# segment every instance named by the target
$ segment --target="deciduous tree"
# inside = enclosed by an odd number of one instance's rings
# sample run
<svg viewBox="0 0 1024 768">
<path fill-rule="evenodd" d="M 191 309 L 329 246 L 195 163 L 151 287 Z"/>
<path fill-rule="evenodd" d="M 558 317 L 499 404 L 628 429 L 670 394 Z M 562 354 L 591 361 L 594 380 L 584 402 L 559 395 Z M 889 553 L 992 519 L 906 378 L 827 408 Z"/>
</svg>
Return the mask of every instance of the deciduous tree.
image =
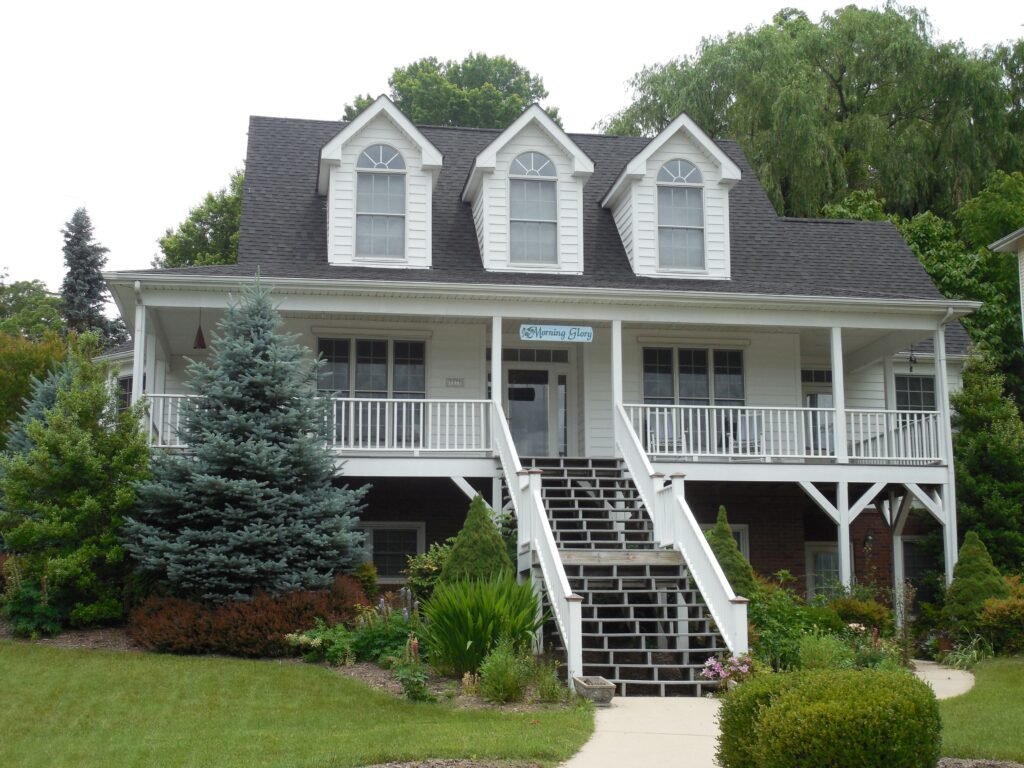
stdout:
<svg viewBox="0 0 1024 768">
<path fill-rule="evenodd" d="M 431 56 L 394 70 L 389 80 L 390 96 L 400 110 L 416 124 L 486 128 L 504 128 L 511 124 L 529 104 L 543 101 L 548 95 L 541 78 L 508 57 L 469 54 L 462 62 L 451 60 L 442 62 Z M 351 120 L 375 100 L 368 94 L 357 98 L 345 107 L 344 119 Z M 557 108 L 547 108 L 548 114 L 558 122 Z"/>
<path fill-rule="evenodd" d="M 162 254 L 154 259 L 153 267 L 164 268 L 233 264 L 237 261 L 244 175 L 243 171 L 236 171 L 231 177 L 228 187 L 206 195 L 202 203 L 191 209 L 187 218 L 174 229 L 167 229 L 164 236 L 158 241 Z"/>
</svg>

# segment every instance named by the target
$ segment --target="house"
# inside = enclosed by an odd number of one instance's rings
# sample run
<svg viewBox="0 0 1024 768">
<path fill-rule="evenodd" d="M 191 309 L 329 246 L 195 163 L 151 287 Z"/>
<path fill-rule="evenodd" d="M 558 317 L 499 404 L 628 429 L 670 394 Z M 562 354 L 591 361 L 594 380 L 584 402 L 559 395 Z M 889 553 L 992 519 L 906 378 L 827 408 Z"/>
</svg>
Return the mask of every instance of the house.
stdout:
<svg viewBox="0 0 1024 768">
<path fill-rule="evenodd" d="M 1018 270 L 1020 291 L 1022 296 L 1024 296 L 1024 226 L 988 246 L 990 250 L 999 253 L 1003 253 L 1016 254 L 1018 261 Z M 1024 301 L 1021 302 L 1022 324 L 1024 326 Z"/>
<path fill-rule="evenodd" d="M 711 653 L 747 650 L 746 600 L 730 589 L 702 534 L 725 504 L 743 551 L 762 574 L 787 569 L 814 591 L 876 570 L 901 584 L 911 559 L 905 538 L 916 525 L 943 529 L 947 580 L 957 557 L 948 391 L 956 385 L 967 342 L 957 320 L 977 305 L 944 299 L 889 223 L 779 218 L 737 144 L 712 140 L 684 114 L 653 139 L 566 133 L 535 105 L 504 131 L 415 126 L 384 96 L 350 123 L 252 117 L 250 124 L 238 265 L 108 273 L 107 283 L 136 340 L 120 359 L 132 370 L 124 392 L 149 400 L 153 448 L 184 449 L 175 429 L 186 387 L 185 359 L 196 356 L 197 327 L 208 331 L 240 285 L 259 275 L 274 290 L 286 326 L 326 360 L 319 387 L 331 403 L 331 445 L 344 481 L 373 484 L 363 522 L 382 578 L 398 579 L 406 556 L 459 530 L 469 496 L 478 493 L 517 514 L 521 574 L 533 574 L 554 618 L 550 640 L 565 651 L 569 670 L 613 678 L 622 693 L 686 694 L 700 691 L 699 668 Z"/>
</svg>

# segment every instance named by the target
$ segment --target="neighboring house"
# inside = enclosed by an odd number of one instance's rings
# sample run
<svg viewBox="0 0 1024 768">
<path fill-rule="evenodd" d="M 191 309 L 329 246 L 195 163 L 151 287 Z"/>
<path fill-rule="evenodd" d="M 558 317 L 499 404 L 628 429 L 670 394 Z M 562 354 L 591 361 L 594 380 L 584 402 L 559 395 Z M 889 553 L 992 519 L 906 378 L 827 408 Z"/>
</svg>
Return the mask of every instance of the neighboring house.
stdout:
<svg viewBox="0 0 1024 768">
<path fill-rule="evenodd" d="M 1016 254 L 1018 259 L 1018 271 L 1020 295 L 1024 297 L 1024 227 L 1013 232 L 988 246 L 990 250 L 1001 253 L 1005 253 Z M 1021 302 L 1022 327 L 1024 327 L 1024 299 Z"/>
<path fill-rule="evenodd" d="M 207 333 L 240 285 L 258 273 L 276 296 L 285 325 L 326 361 L 319 387 L 332 401 L 331 445 L 346 483 L 372 482 L 364 524 L 381 577 L 400 580 L 404 557 L 458 531 L 470 496 L 477 492 L 518 514 L 521 573 L 532 572 L 543 587 L 571 671 L 609 676 L 627 693 L 699 692 L 698 670 L 710 653 L 747 647 L 746 605 L 729 588 L 701 533 L 725 504 L 742 550 L 761 574 L 787 569 L 814 591 L 875 572 L 903 583 L 905 529 L 915 507 L 944 532 L 947 579 L 956 558 L 956 527 L 948 391 L 957 382 L 967 340 L 957 320 L 977 305 L 943 298 L 895 229 L 889 223 L 792 219 L 778 217 L 737 144 L 712 140 L 684 114 L 653 139 L 565 133 L 534 105 L 505 131 L 415 126 L 384 96 L 350 123 L 253 117 L 250 124 L 238 265 L 108 273 L 106 279 L 134 338 L 132 396 L 149 398 L 153 446 L 182 449 L 174 427 L 187 389 L 185 369 L 200 324 Z"/>
</svg>

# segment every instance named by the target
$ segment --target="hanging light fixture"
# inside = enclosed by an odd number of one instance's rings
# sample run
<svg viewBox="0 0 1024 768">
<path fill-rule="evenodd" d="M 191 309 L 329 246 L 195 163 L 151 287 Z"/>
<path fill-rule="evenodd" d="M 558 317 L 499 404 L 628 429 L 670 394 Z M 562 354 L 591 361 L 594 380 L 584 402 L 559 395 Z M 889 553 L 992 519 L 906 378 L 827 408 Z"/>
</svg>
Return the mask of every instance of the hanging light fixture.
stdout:
<svg viewBox="0 0 1024 768">
<path fill-rule="evenodd" d="M 909 366 L 909 373 L 913 373 L 913 368 L 917 360 L 914 350 L 913 343 L 910 347 Z"/>
<path fill-rule="evenodd" d="M 202 309 L 200 306 L 199 313 L 199 322 L 194 340 L 193 347 L 194 350 L 206 350 L 206 343 L 202 327 Z"/>
</svg>

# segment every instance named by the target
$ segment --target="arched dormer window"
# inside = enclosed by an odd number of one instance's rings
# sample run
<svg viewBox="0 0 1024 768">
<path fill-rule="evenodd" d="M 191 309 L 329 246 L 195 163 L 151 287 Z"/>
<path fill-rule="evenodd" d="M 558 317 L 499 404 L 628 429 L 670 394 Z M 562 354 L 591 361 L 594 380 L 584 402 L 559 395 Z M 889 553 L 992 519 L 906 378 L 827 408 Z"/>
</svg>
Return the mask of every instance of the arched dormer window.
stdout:
<svg viewBox="0 0 1024 768">
<path fill-rule="evenodd" d="M 510 182 L 510 264 L 558 264 L 557 235 L 556 168 L 549 158 L 539 152 L 524 152 L 514 159 L 509 170 Z"/>
<path fill-rule="evenodd" d="M 364 257 L 396 259 L 405 258 L 405 163 L 400 153 L 392 147 L 379 143 L 362 150 L 357 161 L 356 246 L 356 257 Z"/>
<path fill-rule="evenodd" d="M 663 165 L 657 175 L 659 267 L 663 269 L 705 270 L 703 180 L 700 171 L 693 163 L 682 159 L 673 159 Z"/>
</svg>

